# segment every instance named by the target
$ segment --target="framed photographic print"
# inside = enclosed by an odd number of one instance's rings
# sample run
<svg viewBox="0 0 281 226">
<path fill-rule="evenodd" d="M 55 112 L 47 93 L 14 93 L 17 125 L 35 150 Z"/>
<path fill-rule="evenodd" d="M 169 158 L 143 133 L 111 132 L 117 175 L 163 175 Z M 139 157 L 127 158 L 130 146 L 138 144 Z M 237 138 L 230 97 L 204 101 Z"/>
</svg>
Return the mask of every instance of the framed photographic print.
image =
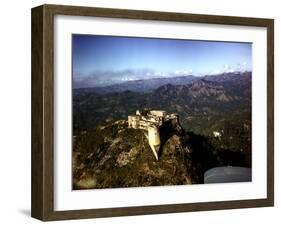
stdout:
<svg viewBox="0 0 281 226">
<path fill-rule="evenodd" d="M 43 5 L 32 9 L 32 216 L 42 220 L 56 220 L 120 216 L 270 206 L 274 205 L 274 57 L 274 20 L 268 19 L 203 15 L 101 8 L 49 5 Z"/>
</svg>

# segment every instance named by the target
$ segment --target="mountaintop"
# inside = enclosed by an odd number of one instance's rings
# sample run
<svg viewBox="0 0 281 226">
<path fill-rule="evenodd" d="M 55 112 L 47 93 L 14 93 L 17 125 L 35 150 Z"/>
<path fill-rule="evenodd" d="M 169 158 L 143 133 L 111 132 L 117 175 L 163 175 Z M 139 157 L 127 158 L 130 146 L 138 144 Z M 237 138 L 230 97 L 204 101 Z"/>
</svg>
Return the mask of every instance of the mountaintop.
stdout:
<svg viewBox="0 0 281 226">
<path fill-rule="evenodd" d="M 74 178 L 73 185 L 74 189 L 107 188 L 149 186 L 174 185 L 203 183 L 204 172 L 213 167 L 226 165 L 236 159 L 238 163 L 244 157 L 239 153 L 233 152 L 231 158 L 227 159 L 222 154 L 218 154 L 207 139 L 201 136 L 190 133 L 178 134 L 175 132 L 171 133 L 165 142 L 158 161 L 154 157 L 149 146 L 147 139 L 141 130 L 129 129 L 126 120 L 121 120 L 107 123 L 92 130 L 82 132 L 79 136 L 75 137 L 75 143 L 73 157 L 73 174 Z"/>
</svg>

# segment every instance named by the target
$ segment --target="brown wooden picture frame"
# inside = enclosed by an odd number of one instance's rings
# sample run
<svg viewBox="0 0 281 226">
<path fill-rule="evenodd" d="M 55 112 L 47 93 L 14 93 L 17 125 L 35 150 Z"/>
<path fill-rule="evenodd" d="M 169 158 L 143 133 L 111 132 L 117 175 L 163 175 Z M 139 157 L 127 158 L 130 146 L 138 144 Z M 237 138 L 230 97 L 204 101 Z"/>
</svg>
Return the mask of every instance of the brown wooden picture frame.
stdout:
<svg viewBox="0 0 281 226">
<path fill-rule="evenodd" d="M 43 5 L 32 9 L 32 123 L 32 188 L 31 213 L 32 217 L 45 221 L 56 220 L 107 217 L 180 212 L 257 207 L 274 206 L 274 19 L 269 19 L 206 15 L 130 10 L 102 8 L 50 5 Z M 54 106 L 53 102 L 54 94 L 54 15 L 87 16 L 149 20 L 199 23 L 264 27 L 267 29 L 267 198 L 263 199 L 255 199 L 232 201 L 226 201 L 195 203 L 186 203 L 163 205 L 95 209 L 60 211 L 54 211 L 54 151 L 53 153 Z"/>
</svg>

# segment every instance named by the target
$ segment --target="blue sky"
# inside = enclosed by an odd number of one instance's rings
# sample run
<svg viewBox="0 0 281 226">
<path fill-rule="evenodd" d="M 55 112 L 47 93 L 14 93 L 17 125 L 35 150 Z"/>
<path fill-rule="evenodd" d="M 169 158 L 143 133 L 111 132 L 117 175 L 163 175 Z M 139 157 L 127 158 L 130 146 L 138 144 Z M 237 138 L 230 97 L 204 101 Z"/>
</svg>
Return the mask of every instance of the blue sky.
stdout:
<svg viewBox="0 0 281 226">
<path fill-rule="evenodd" d="M 85 35 L 74 34 L 72 38 L 73 76 L 74 82 L 74 86 L 87 86 L 87 82 L 92 86 L 100 86 L 123 82 L 128 80 L 145 79 L 156 77 L 167 77 L 192 74 L 196 76 L 241 70 L 252 70 L 252 45 L 248 43 L 222 42 L 189 40 L 163 39 L 107 36 Z"/>
</svg>

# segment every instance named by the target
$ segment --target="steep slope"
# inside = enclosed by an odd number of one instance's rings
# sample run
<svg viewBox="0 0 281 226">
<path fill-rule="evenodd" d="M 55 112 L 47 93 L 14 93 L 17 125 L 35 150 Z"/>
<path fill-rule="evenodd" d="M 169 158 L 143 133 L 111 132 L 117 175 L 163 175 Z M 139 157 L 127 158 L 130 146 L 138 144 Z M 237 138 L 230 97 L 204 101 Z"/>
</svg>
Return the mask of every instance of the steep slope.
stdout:
<svg viewBox="0 0 281 226">
<path fill-rule="evenodd" d="M 194 184 L 203 183 L 204 173 L 209 169 L 220 166 L 236 166 L 249 167 L 245 154 L 239 150 L 238 151 L 215 147 L 210 137 L 206 137 L 189 132 L 183 132 L 171 131 L 163 142 L 162 150 L 157 161 L 154 156 L 149 146 L 147 139 L 142 130 L 136 129 L 129 129 L 126 121 L 121 120 L 110 122 L 93 129 L 83 131 L 79 135 L 74 137 L 73 164 L 73 189 L 113 188 L 128 187 L 156 186 Z"/>
<path fill-rule="evenodd" d="M 132 187 L 145 186 L 172 185 L 189 184 L 202 182 L 203 172 L 197 172 L 194 163 L 192 163 L 192 151 L 184 140 L 184 137 L 174 133 L 170 134 L 168 138 L 165 142 L 159 160 L 155 160 L 146 138 L 141 130 L 129 129 L 126 121 L 120 120 L 114 122 L 108 123 L 93 130 L 85 131 L 76 137 L 73 155 L 73 174 L 74 178 L 73 185 L 74 189 L 97 188 Z"/>
</svg>

